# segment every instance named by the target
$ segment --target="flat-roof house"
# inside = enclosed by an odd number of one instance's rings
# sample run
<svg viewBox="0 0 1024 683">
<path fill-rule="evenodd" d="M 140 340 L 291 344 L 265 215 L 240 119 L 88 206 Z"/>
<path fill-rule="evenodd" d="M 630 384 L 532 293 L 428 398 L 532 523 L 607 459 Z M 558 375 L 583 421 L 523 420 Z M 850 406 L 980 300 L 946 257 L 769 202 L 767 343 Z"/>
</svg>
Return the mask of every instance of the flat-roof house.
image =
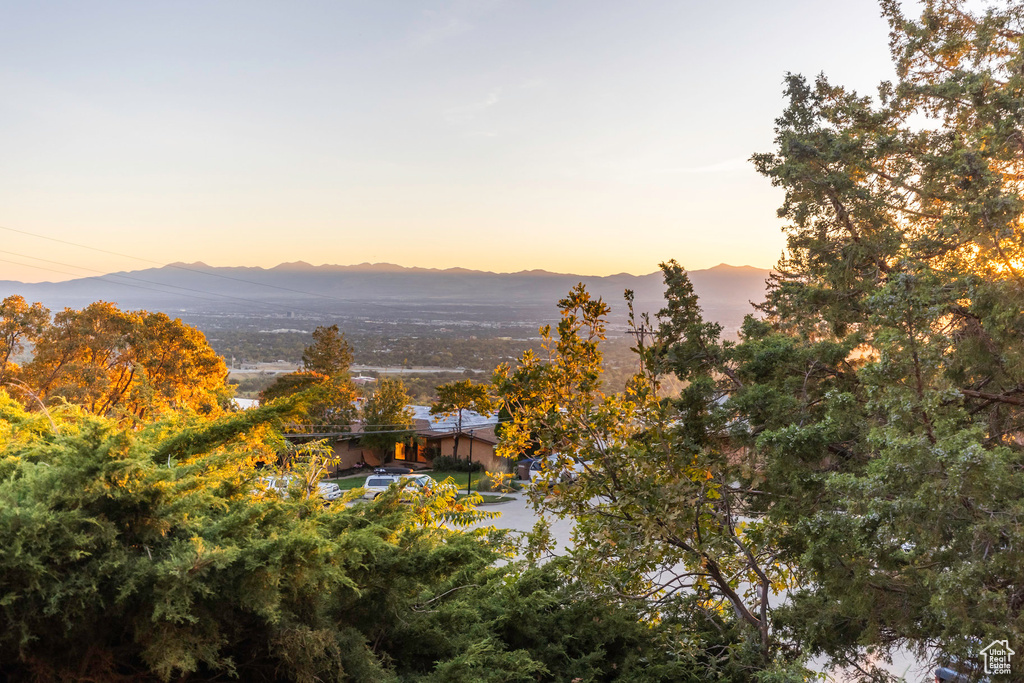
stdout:
<svg viewBox="0 0 1024 683">
<path fill-rule="evenodd" d="M 417 469 L 431 468 L 433 459 L 440 455 L 457 457 L 482 463 L 486 471 L 499 472 L 507 471 L 508 465 L 504 459 L 497 456 L 494 451 L 498 441 L 495 431 L 498 421 L 497 413 L 489 415 L 481 415 L 473 411 L 463 411 L 462 422 L 462 433 L 459 439 L 459 452 L 454 454 L 455 434 L 458 428 L 458 420 L 454 417 L 430 415 L 430 406 L 409 406 L 413 414 L 413 428 L 414 436 L 409 442 L 396 444 L 393 452 L 382 453 L 361 446 L 358 440 L 363 427 L 356 425 L 352 431 L 335 435 L 334 448 L 340 460 L 337 470 L 345 470 L 360 467 L 375 467 L 393 463 Z M 285 434 L 288 439 L 296 439 L 328 436 L 329 435 Z"/>
</svg>

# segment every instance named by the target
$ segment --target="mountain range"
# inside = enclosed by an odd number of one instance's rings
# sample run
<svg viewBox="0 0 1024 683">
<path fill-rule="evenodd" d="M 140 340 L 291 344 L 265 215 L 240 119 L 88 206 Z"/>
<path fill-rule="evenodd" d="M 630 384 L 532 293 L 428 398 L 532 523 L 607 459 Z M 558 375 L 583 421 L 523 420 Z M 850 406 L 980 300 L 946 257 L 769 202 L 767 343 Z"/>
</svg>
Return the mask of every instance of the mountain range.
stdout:
<svg viewBox="0 0 1024 683">
<path fill-rule="evenodd" d="M 308 318 L 355 313 L 362 316 L 375 309 L 386 309 L 399 318 L 418 309 L 459 308 L 485 315 L 480 306 L 505 311 L 498 317 L 508 317 L 508 311 L 531 311 L 526 317 L 533 319 L 538 309 L 555 313 L 555 303 L 581 281 L 593 295 L 600 296 L 613 306 L 613 318 L 623 313 L 622 297 L 625 289 L 634 290 L 638 310 L 656 311 L 661 307 L 664 288 L 660 271 L 638 276 L 625 273 L 607 276 L 586 276 L 535 270 L 510 273 L 498 273 L 457 268 L 443 270 L 407 267 L 384 263 L 347 266 L 331 265 L 314 266 L 304 262 L 284 263 L 271 268 L 249 267 L 214 267 L 201 263 L 174 263 L 166 266 L 52 283 L 24 283 L 0 280 L 0 298 L 15 293 L 55 310 L 65 307 L 79 308 L 97 300 L 112 301 L 127 309 L 161 310 L 180 316 L 222 314 L 251 316 Z M 769 270 L 722 264 L 709 269 L 688 271 L 707 317 L 733 329 L 751 309 L 750 302 L 762 301 Z"/>
</svg>

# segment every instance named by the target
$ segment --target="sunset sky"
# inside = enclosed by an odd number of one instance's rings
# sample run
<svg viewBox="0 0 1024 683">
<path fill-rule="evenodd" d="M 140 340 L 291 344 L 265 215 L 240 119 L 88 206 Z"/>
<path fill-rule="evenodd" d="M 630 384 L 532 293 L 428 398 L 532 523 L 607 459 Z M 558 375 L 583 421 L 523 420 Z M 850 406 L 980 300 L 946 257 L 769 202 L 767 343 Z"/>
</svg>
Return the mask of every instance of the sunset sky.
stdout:
<svg viewBox="0 0 1024 683">
<path fill-rule="evenodd" d="M 772 148 L 773 120 L 782 110 L 781 82 L 786 72 L 819 73 L 866 93 L 892 74 L 885 25 L 873 0 L 831 0 L 452 2 L 191 2 L 4 2 L 0 41 L 0 280 L 54 280 L 178 261 L 268 267 L 284 261 L 347 264 L 385 261 L 410 266 L 516 271 L 535 268 L 584 274 L 647 273 L 671 257 L 693 270 L 726 263 L 772 267 L 785 244 L 775 212 L 782 195 L 752 170 L 749 155 Z M 25 232 L 139 257 L 132 259 L 34 237 Z"/>
</svg>

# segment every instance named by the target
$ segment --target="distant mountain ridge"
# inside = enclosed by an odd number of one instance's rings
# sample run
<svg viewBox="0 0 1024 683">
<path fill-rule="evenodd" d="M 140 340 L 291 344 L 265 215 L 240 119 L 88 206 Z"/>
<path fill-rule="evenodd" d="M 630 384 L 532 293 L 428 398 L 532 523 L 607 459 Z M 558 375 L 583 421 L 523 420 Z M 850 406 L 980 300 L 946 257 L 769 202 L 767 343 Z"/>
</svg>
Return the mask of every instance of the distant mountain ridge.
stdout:
<svg viewBox="0 0 1024 683">
<path fill-rule="evenodd" d="M 534 270 L 511 273 L 498 273 L 461 268 L 437 269 L 398 266 L 394 264 L 314 265 L 300 261 L 270 267 L 215 267 L 199 262 L 190 264 L 176 263 L 158 268 L 122 272 L 55 283 L 24 283 L 0 280 L 0 296 L 18 294 L 56 310 L 65 307 L 79 308 L 97 300 L 113 301 L 124 308 L 200 313 L 226 312 L 236 314 L 288 308 L 332 314 L 355 307 L 362 310 L 375 304 L 401 304 L 402 308 L 443 305 L 465 306 L 522 307 L 554 311 L 556 302 L 581 281 L 593 295 L 603 297 L 617 314 L 623 311 L 622 300 L 624 289 L 633 289 L 639 310 L 657 311 L 661 306 L 664 288 L 660 271 L 640 276 L 623 273 L 606 276 L 589 276 Z M 734 328 L 750 309 L 750 302 L 762 300 L 770 270 L 722 264 L 709 269 L 688 271 L 708 317 Z"/>
</svg>

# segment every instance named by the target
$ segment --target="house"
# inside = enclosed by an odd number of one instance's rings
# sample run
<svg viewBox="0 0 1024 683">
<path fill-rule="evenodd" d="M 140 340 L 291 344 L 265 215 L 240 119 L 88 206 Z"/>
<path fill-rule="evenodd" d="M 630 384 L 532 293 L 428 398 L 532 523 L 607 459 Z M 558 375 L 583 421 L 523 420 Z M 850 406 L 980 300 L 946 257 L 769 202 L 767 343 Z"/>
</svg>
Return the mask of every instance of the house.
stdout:
<svg viewBox="0 0 1024 683">
<path fill-rule="evenodd" d="M 467 410 L 462 413 L 462 433 L 459 439 L 459 451 L 455 454 L 455 434 L 458 429 L 458 419 L 454 416 L 430 415 L 430 406 L 410 406 L 413 413 L 414 426 L 417 436 L 417 443 L 396 453 L 395 460 L 418 464 L 427 464 L 437 455 L 461 458 L 482 463 L 485 469 L 492 472 L 503 472 L 509 469 L 505 459 L 497 456 L 495 450 L 498 440 L 495 429 L 498 423 L 498 414 L 483 415 Z"/>
<path fill-rule="evenodd" d="M 379 454 L 358 446 L 359 427 L 349 434 L 341 435 L 336 450 L 341 457 L 341 468 L 355 467 L 358 462 L 372 467 L 392 463 L 417 469 L 431 467 L 433 458 L 440 455 L 453 456 L 458 420 L 454 417 L 430 415 L 430 406 L 410 405 L 413 415 L 413 429 L 415 436 L 410 442 L 396 444 L 393 453 Z M 486 471 L 503 472 L 508 470 L 508 462 L 494 453 L 499 439 L 494 431 L 499 421 L 497 414 L 481 415 L 472 411 L 464 411 L 457 457 L 482 463 Z"/>
<path fill-rule="evenodd" d="M 393 452 L 381 453 L 361 446 L 358 441 L 363 426 L 357 425 L 349 432 L 338 434 L 320 434 L 304 433 L 284 434 L 289 440 L 307 440 L 311 438 L 333 438 L 334 451 L 339 458 L 338 471 L 362 467 L 376 467 L 390 463 L 417 469 L 431 468 L 433 459 L 440 455 L 453 456 L 458 420 L 454 417 L 435 416 L 430 414 L 430 406 L 409 406 L 413 414 L 413 430 L 416 436 L 408 442 L 396 444 Z M 498 423 L 498 414 L 482 415 L 468 410 L 463 412 L 462 427 L 457 457 L 482 463 L 486 471 L 499 472 L 508 471 L 509 465 L 505 459 L 496 455 L 495 450 L 498 440 L 495 429 Z"/>
</svg>

